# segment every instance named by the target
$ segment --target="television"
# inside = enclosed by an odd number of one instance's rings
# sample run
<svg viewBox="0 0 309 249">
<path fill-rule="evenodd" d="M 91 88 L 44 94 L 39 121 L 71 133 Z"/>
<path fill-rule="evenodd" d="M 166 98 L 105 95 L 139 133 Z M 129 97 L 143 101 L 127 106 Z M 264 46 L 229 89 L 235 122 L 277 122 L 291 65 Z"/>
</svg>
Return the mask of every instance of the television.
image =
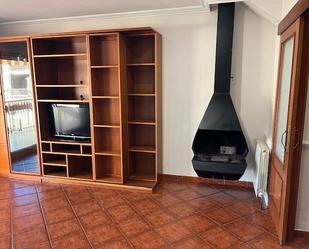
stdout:
<svg viewBox="0 0 309 249">
<path fill-rule="evenodd" d="M 72 140 L 90 140 L 90 129 L 89 106 L 86 104 L 51 104 L 50 110 L 51 108 L 52 131 L 54 136 Z"/>
</svg>

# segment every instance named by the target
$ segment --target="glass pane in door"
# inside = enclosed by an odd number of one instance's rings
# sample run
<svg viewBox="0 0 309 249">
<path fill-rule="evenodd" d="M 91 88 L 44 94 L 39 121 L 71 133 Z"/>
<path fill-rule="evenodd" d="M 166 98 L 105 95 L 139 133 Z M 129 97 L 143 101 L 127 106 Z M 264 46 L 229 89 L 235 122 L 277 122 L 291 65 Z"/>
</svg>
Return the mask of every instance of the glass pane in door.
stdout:
<svg viewBox="0 0 309 249">
<path fill-rule="evenodd" d="M 27 41 L 21 41 L 19 42 L 8 42 L 0 43 L 0 62 L 2 82 L 3 101 L 8 138 L 8 142 L 11 161 L 11 167 L 12 171 L 16 172 L 39 173 L 37 149 L 37 136 L 35 122 L 32 81 L 30 71 L 30 66 L 27 49 Z"/>
<path fill-rule="evenodd" d="M 277 125 L 276 140 L 275 151 L 276 155 L 283 165 L 284 162 L 285 148 L 287 141 L 287 123 L 288 113 L 289 101 L 291 81 L 293 58 L 294 37 L 289 38 L 283 45 L 282 51 L 283 55 L 282 67 L 281 74 L 281 82 L 280 89 L 278 89 L 280 95 L 279 100 L 278 114 Z"/>
</svg>

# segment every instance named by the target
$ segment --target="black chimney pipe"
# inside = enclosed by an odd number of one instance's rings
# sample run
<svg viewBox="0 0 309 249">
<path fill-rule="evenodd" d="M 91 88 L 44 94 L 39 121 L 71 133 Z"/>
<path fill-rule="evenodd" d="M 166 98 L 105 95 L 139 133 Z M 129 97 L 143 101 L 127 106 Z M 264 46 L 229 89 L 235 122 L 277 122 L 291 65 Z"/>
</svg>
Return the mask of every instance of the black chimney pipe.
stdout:
<svg viewBox="0 0 309 249">
<path fill-rule="evenodd" d="M 215 85 L 214 89 L 215 93 L 229 93 L 230 91 L 231 70 L 232 56 L 233 39 L 234 19 L 235 3 L 227 3 L 225 4 L 219 4 L 218 7 L 217 35 L 216 44 L 217 44 L 216 49 L 215 75 Z"/>
</svg>

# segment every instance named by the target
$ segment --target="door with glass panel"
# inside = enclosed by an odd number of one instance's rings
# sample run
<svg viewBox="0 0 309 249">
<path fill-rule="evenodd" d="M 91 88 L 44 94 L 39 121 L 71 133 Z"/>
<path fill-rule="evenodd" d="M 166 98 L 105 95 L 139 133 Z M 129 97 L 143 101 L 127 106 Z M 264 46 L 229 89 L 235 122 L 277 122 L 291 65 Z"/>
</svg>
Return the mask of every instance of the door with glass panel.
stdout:
<svg viewBox="0 0 309 249">
<path fill-rule="evenodd" d="M 271 170 L 269 190 L 269 202 L 270 212 L 276 227 L 279 239 L 281 243 L 285 243 L 288 216 L 289 194 L 290 190 L 291 174 L 293 166 L 293 152 L 298 145 L 298 132 L 296 129 L 296 120 L 297 104 L 299 88 L 299 66 L 301 54 L 301 45 L 300 41 L 302 34 L 302 23 L 298 19 L 294 24 L 281 35 L 280 57 L 277 88 L 273 136 L 273 141 L 271 161 Z"/>
<path fill-rule="evenodd" d="M 37 140 L 36 119 L 33 90 L 33 82 L 31 76 L 31 65 L 30 65 L 28 40 L 16 40 L 14 41 L 0 42 L 0 61 L 1 87 L 3 106 L 4 117 L 7 137 L 7 142 L 11 168 L 11 172 L 29 174 L 40 174 L 38 154 Z"/>
</svg>

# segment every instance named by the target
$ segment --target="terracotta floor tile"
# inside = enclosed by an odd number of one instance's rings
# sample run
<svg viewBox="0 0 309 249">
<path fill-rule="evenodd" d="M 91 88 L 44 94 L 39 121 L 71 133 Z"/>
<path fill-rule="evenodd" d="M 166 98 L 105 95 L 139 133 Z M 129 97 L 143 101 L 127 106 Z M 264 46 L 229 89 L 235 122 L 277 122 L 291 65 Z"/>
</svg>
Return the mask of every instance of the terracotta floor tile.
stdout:
<svg viewBox="0 0 309 249">
<path fill-rule="evenodd" d="M 10 234 L 6 234 L 8 235 L 0 235 L 0 248 L 3 249 L 10 249 L 11 247 L 11 239 Z"/>
<path fill-rule="evenodd" d="M 48 230 L 51 238 L 53 240 L 55 240 L 59 238 L 74 232 L 80 232 L 82 231 L 80 226 L 76 219 L 71 219 L 73 220 L 69 220 L 52 224 L 48 226 Z"/>
<path fill-rule="evenodd" d="M 37 214 L 41 213 L 41 211 L 40 207 L 38 203 L 34 203 L 30 204 L 21 206 L 13 207 L 12 210 L 12 214 L 13 218 L 21 217 L 30 215 Z"/>
<path fill-rule="evenodd" d="M 46 231 L 43 227 L 37 227 L 30 230 L 28 230 L 18 234 L 14 234 L 13 238 L 14 244 L 14 248 L 18 249 L 31 248 L 36 244 L 44 243 L 48 242 L 48 239 Z"/>
<path fill-rule="evenodd" d="M 236 203 L 245 203 L 245 204 L 255 208 L 258 209 L 260 209 L 261 204 L 259 199 L 258 199 L 254 197 L 254 198 L 243 199 Z M 267 213 L 267 210 L 266 211 Z"/>
<path fill-rule="evenodd" d="M 8 209 L 1 208 L 0 211 L 0 221 L 5 220 L 7 220 L 11 218 L 10 212 L 10 208 L 6 208 Z"/>
<path fill-rule="evenodd" d="M 202 195 L 189 188 L 186 188 L 186 189 L 175 192 L 174 193 L 175 196 L 183 200 L 187 201 L 201 197 Z"/>
<path fill-rule="evenodd" d="M 7 180 L 1 180 L 0 183 L 0 191 L 4 190 L 8 190 L 11 189 L 11 182 Z"/>
<path fill-rule="evenodd" d="M 235 204 L 239 201 L 233 197 L 222 192 L 218 193 L 217 193 L 213 195 L 209 196 L 210 200 L 215 202 L 221 205 L 226 206 L 230 206 Z"/>
<path fill-rule="evenodd" d="M 120 232 L 117 227 L 113 224 L 108 224 L 110 225 L 104 225 L 96 227 L 91 230 L 87 231 L 87 235 L 92 245 L 95 247 L 108 241 L 111 241 L 123 239 L 123 238 Z"/>
<path fill-rule="evenodd" d="M 37 185 L 36 183 L 37 192 L 43 192 L 55 190 L 59 189 L 62 187 L 58 184 L 54 183 L 38 183 Z"/>
<path fill-rule="evenodd" d="M 218 226 L 214 228 L 200 234 L 201 238 L 206 241 L 210 244 L 216 248 L 221 249 L 226 249 L 241 243 L 241 241 L 233 235 L 227 231 Z"/>
<path fill-rule="evenodd" d="M 86 214 L 100 210 L 101 207 L 98 204 L 96 200 L 92 199 L 85 202 L 83 202 L 73 205 L 73 208 L 76 213 L 78 216 L 82 216 Z"/>
<path fill-rule="evenodd" d="M 31 204 L 35 203 L 39 203 L 38 202 L 37 194 L 31 194 L 29 195 L 28 195 L 17 197 L 13 199 L 12 200 L 12 205 L 15 206 L 19 206 Z"/>
<path fill-rule="evenodd" d="M 243 241 L 248 241 L 255 238 L 260 235 L 264 233 L 264 231 L 260 228 L 252 224 L 250 224 L 246 222 L 243 220 L 239 220 L 228 224 L 225 227 Z"/>
<path fill-rule="evenodd" d="M 72 205 L 74 205 L 78 203 L 82 203 L 87 202 L 92 199 L 92 197 L 89 192 L 88 190 L 82 190 L 75 192 L 67 193 L 68 198 L 70 201 Z"/>
<path fill-rule="evenodd" d="M 9 199 L 5 200 L 1 200 L 0 203 L 0 210 L 6 210 L 10 209 L 11 205 L 11 200 Z"/>
<path fill-rule="evenodd" d="M 187 217 L 181 220 L 183 224 L 191 230 L 198 233 L 209 229 L 215 226 L 216 224 L 214 223 L 208 218 L 204 215 L 200 214 L 194 214 L 194 215 Z"/>
<path fill-rule="evenodd" d="M 276 233 L 267 210 L 259 211 L 259 201 L 254 197 L 254 193 L 246 189 L 231 187 L 215 187 L 204 184 L 198 184 L 175 182 L 170 181 L 161 183 L 159 188 L 154 194 L 115 190 L 104 188 L 54 184 L 0 179 L 0 248 L 10 248 L 10 211 L 12 205 L 14 249 L 46 249 L 50 247 L 39 203 L 41 202 L 48 225 L 48 230 L 52 239 L 53 249 L 87 249 L 91 246 L 88 242 L 67 200 L 67 196 L 73 204 L 74 211 L 79 217 L 83 227 L 94 245 L 93 249 L 104 248 L 160 248 L 164 249 L 171 248 L 225 248 L 231 245 L 230 249 L 240 249 L 263 248 L 272 249 L 280 248 L 276 238 L 266 231 Z M 309 244 L 308 240 L 298 239 L 283 248 L 306 248 Z M 130 243 L 122 237 L 129 238 Z M 211 219 L 215 220 L 219 223 L 214 223 Z M 112 223 L 112 218 L 117 223 Z"/>
<path fill-rule="evenodd" d="M 41 213 L 37 213 L 39 214 L 30 215 L 13 219 L 13 230 L 14 234 L 17 234 L 27 230 L 30 230 L 38 226 L 44 227 L 44 222 Z"/>
<path fill-rule="evenodd" d="M 96 226 L 107 224 L 111 223 L 111 221 L 107 214 L 106 215 L 105 211 L 99 210 L 100 211 L 93 212 L 80 217 L 80 221 L 85 230 L 89 230 Z"/>
<path fill-rule="evenodd" d="M 65 198 L 65 196 L 62 190 L 63 189 L 55 189 L 51 191 L 45 191 L 38 193 L 39 198 L 42 200 L 44 200 L 56 198 Z"/>
<path fill-rule="evenodd" d="M 268 231 L 274 234 L 276 234 L 276 230 L 271 218 L 269 215 L 266 215 L 260 212 L 255 212 L 255 213 L 245 218 L 249 223 L 253 223 L 258 225 L 262 227 Z"/>
<path fill-rule="evenodd" d="M 182 200 L 171 194 L 154 194 L 153 197 L 156 201 L 158 201 L 160 205 L 165 207 L 177 204 L 177 203 L 181 203 L 182 201 Z"/>
<path fill-rule="evenodd" d="M 59 196 L 61 197 L 58 197 L 50 199 L 45 199 L 41 200 L 41 204 L 44 211 L 46 212 L 57 209 L 66 207 L 69 208 L 69 204 L 67 200 L 64 196 Z"/>
<path fill-rule="evenodd" d="M 128 237 L 136 234 L 141 233 L 145 231 L 150 229 L 150 227 L 142 218 L 135 216 L 132 218 L 130 218 L 121 222 L 118 224 L 120 228 L 124 233 Z"/>
<path fill-rule="evenodd" d="M 117 193 L 117 195 L 106 197 L 103 199 L 97 199 L 100 205 L 105 208 L 108 208 L 116 206 L 123 204 L 125 204 L 126 203 L 124 199 L 120 196 Z"/>
<path fill-rule="evenodd" d="M 207 243 L 198 237 L 191 237 L 178 242 L 179 243 L 174 244 L 174 248 L 177 249 L 212 249 L 212 247 Z"/>
<path fill-rule="evenodd" d="M 89 190 L 93 197 L 98 200 L 104 199 L 109 197 L 118 195 L 116 191 L 110 189 L 102 188 L 89 188 Z"/>
<path fill-rule="evenodd" d="M 35 244 L 28 248 L 31 249 L 50 249 L 51 247 L 50 248 L 50 243 L 48 242 L 42 242 L 44 243 Z"/>
<path fill-rule="evenodd" d="M 9 189 L 7 190 L 1 190 L 0 193 L 0 200 L 10 199 L 14 197 L 14 196 L 11 190 Z"/>
<path fill-rule="evenodd" d="M 36 188 L 33 186 L 28 186 L 26 187 L 20 188 L 12 190 L 12 192 L 14 196 L 15 197 L 27 195 L 32 194 L 36 194 Z"/>
<path fill-rule="evenodd" d="M 108 242 L 96 247 L 96 249 L 131 249 L 131 247 L 127 241 L 125 240 L 118 240 L 120 241 L 116 241 Z"/>
<path fill-rule="evenodd" d="M 158 228 L 156 230 L 160 235 L 171 243 L 175 242 L 190 236 L 192 235 L 192 231 L 191 231 L 185 226 L 180 222 L 174 222 L 169 224 L 168 224 Z"/>
<path fill-rule="evenodd" d="M 220 192 L 220 190 L 212 187 L 208 185 L 204 184 L 192 184 L 191 186 L 190 184 L 190 189 L 191 189 L 203 196 L 206 196 L 214 194 Z"/>
<path fill-rule="evenodd" d="M 86 238 L 84 234 L 81 232 L 77 232 L 61 238 L 61 239 L 53 241 L 52 240 L 53 248 L 54 249 L 89 249 L 91 248 L 89 243 L 88 243 Z"/>
<path fill-rule="evenodd" d="M 244 216 L 252 214 L 258 211 L 257 210 L 255 207 L 244 202 L 238 202 L 233 205 L 228 207 L 228 209 L 241 216 Z"/>
<path fill-rule="evenodd" d="M 187 188 L 187 185 L 182 183 L 172 182 L 168 182 L 166 183 L 165 183 L 161 185 L 163 189 L 165 189 L 171 192 L 183 190 Z"/>
<path fill-rule="evenodd" d="M 169 207 L 168 208 L 169 211 L 179 218 L 181 218 L 189 216 L 195 213 L 197 209 L 189 204 L 185 203 L 180 203 Z"/>
<path fill-rule="evenodd" d="M 0 235 L 4 235 L 10 233 L 11 228 L 10 230 L 11 221 L 9 220 L 4 220 L 0 221 Z"/>
<path fill-rule="evenodd" d="M 160 205 L 155 201 L 153 199 L 147 198 L 148 199 L 141 200 L 134 203 L 133 204 L 137 210 L 141 213 L 145 215 L 151 212 L 160 208 Z"/>
<path fill-rule="evenodd" d="M 10 183 L 10 188 L 13 189 L 22 188 L 31 186 L 35 186 L 35 184 L 36 182 L 27 181 L 26 179 L 26 181 L 18 180 L 11 180 Z"/>
<path fill-rule="evenodd" d="M 146 217 L 146 219 L 154 226 L 160 226 L 166 224 L 175 220 L 175 218 L 168 212 L 163 209 L 160 209 L 155 211 L 151 213 L 149 213 Z"/>
<path fill-rule="evenodd" d="M 256 238 L 248 243 L 250 246 L 256 249 L 263 249 L 267 248 L 278 249 L 282 249 L 283 247 L 282 248 L 279 244 L 279 240 L 276 238 L 270 235 L 265 233 L 266 234 L 263 234 L 257 238 Z M 293 247 L 284 246 L 285 249 L 292 249 Z"/>
<path fill-rule="evenodd" d="M 254 193 L 250 191 L 250 193 L 248 190 L 240 188 L 230 188 L 224 191 L 224 192 L 228 194 L 237 199 L 246 199 L 252 197 L 254 197 Z"/>
<path fill-rule="evenodd" d="M 163 247 L 165 244 L 164 240 L 155 232 L 153 231 L 147 231 L 147 232 L 140 234 L 129 239 L 133 245 L 135 249 L 148 249 L 163 248 Z"/>
<path fill-rule="evenodd" d="M 213 210 L 218 207 L 218 204 L 214 202 L 209 200 L 209 197 L 202 197 L 195 199 L 188 202 L 188 203 L 198 209 L 199 211 L 204 212 L 210 211 Z"/>
<path fill-rule="evenodd" d="M 122 204 L 117 206 L 109 208 L 108 211 L 109 213 L 113 218 L 114 219 L 119 222 L 120 221 L 125 220 L 137 214 L 135 212 L 128 204 Z"/>
<path fill-rule="evenodd" d="M 239 218 L 240 217 L 233 212 L 228 209 L 224 208 L 219 208 L 210 212 L 206 212 L 205 214 L 210 218 L 216 222 L 220 224 L 224 224 L 232 221 Z"/>
<path fill-rule="evenodd" d="M 71 209 L 72 208 L 65 207 L 63 208 L 56 209 L 46 212 L 45 211 L 45 216 L 46 222 L 48 225 L 52 225 L 51 224 L 67 220 L 75 218 L 74 217 L 74 215 Z"/>
<path fill-rule="evenodd" d="M 151 194 L 147 193 L 137 192 L 128 191 L 127 193 L 122 193 L 121 195 L 128 200 L 133 203 L 137 201 L 143 200 L 147 198 L 151 197 Z"/>
<path fill-rule="evenodd" d="M 231 247 L 230 249 L 254 249 L 252 247 L 245 243 L 241 244 L 239 244 Z M 264 249 L 266 249 L 265 247 Z"/>
</svg>

